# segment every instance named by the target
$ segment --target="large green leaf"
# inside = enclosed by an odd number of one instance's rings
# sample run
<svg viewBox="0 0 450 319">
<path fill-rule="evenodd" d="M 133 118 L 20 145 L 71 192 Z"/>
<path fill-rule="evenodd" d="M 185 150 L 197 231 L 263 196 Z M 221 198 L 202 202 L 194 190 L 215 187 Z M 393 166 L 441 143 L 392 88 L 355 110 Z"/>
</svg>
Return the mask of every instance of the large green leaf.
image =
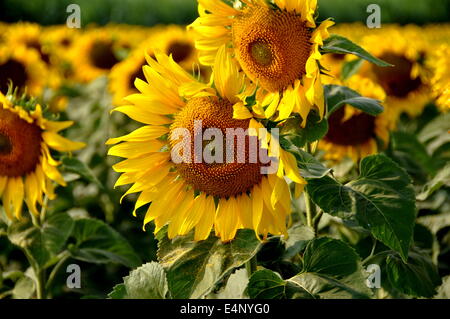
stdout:
<svg viewBox="0 0 450 319">
<path fill-rule="evenodd" d="M 334 34 L 332 34 L 329 38 L 324 41 L 324 44 L 321 48 L 323 52 L 329 53 L 346 54 L 351 54 L 359 57 L 370 62 L 382 67 L 387 67 L 392 65 L 375 57 L 365 50 L 356 44 L 344 37 Z"/>
<path fill-rule="evenodd" d="M 244 268 L 236 270 L 233 274 L 230 275 L 224 288 L 217 293 L 208 295 L 208 299 L 247 299 L 246 290 L 249 280 L 247 270 Z"/>
<path fill-rule="evenodd" d="M 308 299 L 313 297 L 306 291 L 297 285 L 293 284 L 288 281 L 283 280 L 279 274 L 267 269 L 266 269 L 256 271 L 251 277 L 247 289 L 250 298 L 255 299 L 286 299 L 290 298 L 297 299 Z"/>
<path fill-rule="evenodd" d="M 81 260 L 93 263 L 119 263 L 131 268 L 139 266 L 142 262 L 126 239 L 111 227 L 103 222 L 95 219 L 84 218 L 76 220 L 72 236 L 75 238 L 75 244 L 70 249 L 72 257 Z"/>
<path fill-rule="evenodd" d="M 327 213 L 341 217 L 348 217 L 354 214 L 360 225 L 372 232 L 373 236 L 394 250 L 400 252 L 402 259 L 406 261 L 413 234 L 414 223 L 416 215 L 415 196 L 409 176 L 400 166 L 384 155 L 374 155 L 362 159 L 360 166 L 360 176 L 355 180 L 343 185 L 332 178 L 327 176 L 320 179 L 309 179 L 306 189 L 315 203 Z"/>
<path fill-rule="evenodd" d="M 344 105 L 350 105 L 372 116 L 376 116 L 382 113 L 384 109 L 380 101 L 371 98 L 363 97 L 357 92 L 347 87 L 338 85 L 325 85 L 324 93 L 327 104 L 327 110 L 328 108 L 327 117 L 328 117 L 334 112 Z"/>
<path fill-rule="evenodd" d="M 65 213 L 58 213 L 49 216 L 45 221 L 41 227 L 35 227 L 29 221 L 21 222 L 17 222 L 10 225 L 8 229 L 8 236 L 11 242 L 24 249 L 36 264 L 38 267 L 44 267 L 62 250 L 74 227 L 74 222 L 70 216 Z"/>
<path fill-rule="evenodd" d="M 358 255 L 353 249 L 345 243 L 339 240 L 323 237 L 309 242 L 304 254 L 304 267 L 301 273 L 288 280 L 290 282 L 300 287 L 316 298 L 368 298 L 371 292 L 366 284 L 366 278 Z"/>
<path fill-rule="evenodd" d="M 283 280 L 278 274 L 268 270 L 263 270 L 255 272 L 250 279 L 248 287 L 248 293 L 251 298 L 276 299 L 289 298 L 368 298 L 371 293 L 370 289 L 366 285 L 366 280 L 359 257 L 353 249 L 344 242 L 334 239 L 324 237 L 312 240 L 307 245 L 303 258 L 303 270 L 298 274 L 287 280 Z"/>
<path fill-rule="evenodd" d="M 314 230 L 310 227 L 303 225 L 298 224 L 288 229 L 288 237 L 286 241 L 286 249 L 282 258 L 289 259 L 293 257 L 304 249 L 310 240 L 314 239 Z"/>
<path fill-rule="evenodd" d="M 130 272 L 129 276 L 124 277 L 124 284 L 126 291 L 126 298 L 133 299 L 165 299 L 168 292 L 168 288 L 166 276 L 163 267 L 155 262 L 150 262 Z"/>
<path fill-rule="evenodd" d="M 387 276 L 391 284 L 391 286 L 405 294 L 416 297 L 425 297 L 432 298 L 436 293 L 437 287 L 442 283 L 436 267 L 432 263 L 430 258 L 423 252 L 412 250 L 409 255 L 408 262 L 405 264 L 402 260 L 399 255 L 394 253 L 389 255 L 386 260 L 386 266 Z"/>
<path fill-rule="evenodd" d="M 176 299 L 191 298 L 200 298 L 208 294 L 220 280 L 234 269 L 242 265 L 253 257 L 259 251 L 260 243 L 252 230 L 239 230 L 235 239 L 228 243 L 224 243 L 218 238 L 212 235 L 208 239 L 197 242 L 193 241 L 193 235 L 179 236 L 172 240 L 167 239 L 167 227 L 161 230 L 157 235 L 159 249 L 158 250 L 158 259 L 166 271 L 169 288 L 172 297 Z"/>
</svg>

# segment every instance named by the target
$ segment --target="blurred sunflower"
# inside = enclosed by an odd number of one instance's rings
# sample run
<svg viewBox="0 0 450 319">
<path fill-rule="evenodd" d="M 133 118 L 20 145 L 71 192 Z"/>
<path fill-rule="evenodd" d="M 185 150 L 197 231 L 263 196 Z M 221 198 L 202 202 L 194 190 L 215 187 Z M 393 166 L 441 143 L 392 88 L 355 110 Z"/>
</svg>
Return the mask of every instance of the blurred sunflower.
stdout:
<svg viewBox="0 0 450 319">
<path fill-rule="evenodd" d="M 324 115 L 324 106 L 323 89 L 321 84 L 319 62 L 322 57 L 319 48 L 329 35 L 327 29 L 335 23 L 327 20 L 317 26 L 315 19 L 317 0 L 243 0 L 240 7 L 232 7 L 222 1 L 212 0 L 199 0 L 199 11 L 200 17 L 189 27 L 194 30 L 196 38 L 196 47 L 200 52 L 199 57 L 201 64 L 212 65 L 218 49 L 225 43 L 231 49 L 236 59 L 245 73 L 253 82 L 258 84 L 262 89 L 258 91 L 258 100 L 262 101 L 266 117 L 276 116 L 279 121 L 288 118 L 292 112 L 300 114 L 303 120 L 302 125 L 306 124 L 307 116 L 312 108 L 317 108 L 320 114 Z"/>
<path fill-rule="evenodd" d="M 128 50 L 131 46 L 124 40 L 119 37 L 118 33 L 110 33 L 106 27 L 101 29 L 92 29 L 85 32 L 75 43 L 73 51 L 71 52 L 70 59 L 73 66 L 75 79 L 82 82 L 88 82 L 102 75 L 108 74 L 113 67 L 121 60 L 120 53 L 122 49 Z"/>
<path fill-rule="evenodd" d="M 152 38 L 153 49 L 160 51 L 167 55 L 172 55 L 173 60 L 188 72 L 197 71 L 199 67 L 198 53 L 195 47 L 194 38 L 192 37 L 192 33 L 187 31 L 186 28 L 178 25 L 171 25 L 159 30 Z"/>
<path fill-rule="evenodd" d="M 124 103 L 123 98 L 134 93 L 138 93 L 138 91 L 135 87 L 134 83 L 136 78 L 145 79 L 144 74 L 142 69 L 145 64 L 145 53 L 151 56 L 153 55 L 152 51 L 149 47 L 149 43 L 145 42 L 143 45 L 133 50 L 127 58 L 113 67 L 109 76 L 109 88 L 113 95 L 113 105 L 120 105 Z"/>
<path fill-rule="evenodd" d="M 135 85 L 141 93 L 132 95 L 125 99 L 131 104 L 114 109 L 146 125 L 125 136 L 110 139 L 106 144 L 117 144 L 110 149 L 109 155 L 119 156 L 127 159 L 113 166 L 115 171 L 122 173 L 115 186 L 134 184 L 124 195 L 140 192 L 134 211 L 151 202 L 145 216 L 144 225 L 154 220 L 156 233 L 169 222 L 168 234 L 170 238 L 186 234 L 195 228 L 194 240 L 205 240 L 213 228 L 222 241 L 232 240 L 239 228 L 254 229 L 257 235 L 286 234 L 286 219 L 291 210 L 289 189 L 284 176 L 303 186 L 305 182 L 299 174 L 293 155 L 280 150 L 277 174 L 263 174 L 261 170 L 264 165 L 258 160 L 254 162 L 249 161 L 249 152 L 245 151 L 245 163 L 206 163 L 189 160 L 194 156 L 191 151 L 183 152 L 178 146 L 192 148 L 196 136 L 195 121 L 202 121 L 202 129 L 216 128 L 225 133 L 228 128 L 240 129 L 257 128 L 261 125 L 253 119 L 239 120 L 233 118 L 234 106 L 243 105 L 237 95 L 243 92 L 244 79 L 223 47 L 218 52 L 213 75 L 215 88 L 199 83 L 171 58 L 156 52 L 156 61 L 146 55 L 149 66 L 144 66 L 144 73 L 147 83 L 137 78 Z M 255 141 L 260 152 L 279 142 L 268 135 L 258 139 L 253 135 L 247 139 Z M 187 129 L 190 141 L 179 141 L 177 129 Z M 177 162 L 172 160 L 171 153 L 188 160 Z"/>
<path fill-rule="evenodd" d="M 362 158 L 378 152 L 380 142 L 382 147 L 387 147 L 389 140 L 389 132 L 395 129 L 396 123 L 399 116 L 398 112 L 386 105 L 384 112 L 378 116 L 372 116 L 347 105 L 345 105 L 330 115 L 328 120 L 329 126 L 329 130 L 327 134 L 319 144 L 319 148 L 325 151 L 325 159 L 336 161 L 340 161 L 345 157 L 350 157 L 353 161 L 357 162 Z M 378 85 L 372 82 L 370 79 L 355 75 L 345 82 L 344 84 L 366 97 L 384 101 L 386 97 L 384 90 Z"/>
<path fill-rule="evenodd" d="M 364 48 L 370 52 L 375 56 L 394 65 L 394 67 L 381 67 L 366 63 L 361 70 L 361 74 L 369 77 L 383 88 L 387 94 L 386 105 L 404 112 L 413 117 L 421 114 L 425 106 L 431 99 L 430 88 L 426 80 L 428 71 L 424 63 L 428 54 L 426 43 L 420 34 L 409 29 L 401 29 L 396 26 L 391 26 L 374 35 L 368 36 L 364 39 Z M 384 40 L 389 38 L 389 42 Z"/>
<path fill-rule="evenodd" d="M 450 45 L 444 44 L 437 49 L 433 55 L 429 60 L 429 64 L 432 70 L 433 70 L 431 79 L 431 83 L 433 94 L 436 99 L 436 104 L 444 111 L 450 111 L 450 58 L 449 60 L 450 52 Z"/>
<path fill-rule="evenodd" d="M 50 199 L 54 198 L 54 188 L 52 180 L 65 187 L 66 183 L 57 168 L 60 163 L 52 158 L 50 149 L 62 152 L 72 151 L 84 147 L 84 143 L 73 142 L 60 136 L 58 132 L 71 126 L 73 122 L 56 122 L 45 119 L 40 104 L 33 107 L 26 107 L 15 105 L 6 97 L 0 93 L 0 195 L 5 212 L 10 219 L 21 218 L 23 202 L 27 204 L 29 211 L 35 215 L 39 215 L 37 208 L 37 203 L 42 206 L 44 193 Z"/>
<path fill-rule="evenodd" d="M 7 93 L 10 81 L 24 93 L 25 89 L 28 94 L 36 96 L 40 95 L 44 87 L 45 87 L 48 70 L 36 52 L 23 46 L 18 46 L 12 47 L 4 45 L 0 45 L 0 92 Z"/>
</svg>

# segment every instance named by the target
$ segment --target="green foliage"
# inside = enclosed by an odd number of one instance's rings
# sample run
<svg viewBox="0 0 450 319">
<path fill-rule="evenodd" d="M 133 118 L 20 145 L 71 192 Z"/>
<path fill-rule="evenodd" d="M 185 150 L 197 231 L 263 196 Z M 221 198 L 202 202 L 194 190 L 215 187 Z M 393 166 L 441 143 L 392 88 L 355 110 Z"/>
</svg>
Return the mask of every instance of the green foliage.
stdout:
<svg viewBox="0 0 450 319">
<path fill-rule="evenodd" d="M 382 67 L 392 67 L 392 65 L 373 56 L 368 52 L 359 46 L 348 39 L 339 35 L 334 34 L 327 38 L 324 42 L 324 44 L 321 49 L 325 53 L 347 54 L 351 54 L 375 64 Z"/>
<path fill-rule="evenodd" d="M 410 178 L 400 167 L 384 155 L 375 155 L 364 158 L 360 165 L 360 174 L 359 178 L 344 185 L 327 176 L 321 179 L 310 180 L 306 188 L 315 203 L 326 212 L 337 216 L 349 218 L 354 215 L 361 226 L 371 231 L 374 237 L 401 254 L 402 258 L 406 261 L 412 238 L 414 222 L 416 214 L 415 197 Z"/>
<path fill-rule="evenodd" d="M 234 240 L 228 243 L 222 243 L 220 239 L 212 235 L 206 240 L 199 242 L 193 242 L 193 234 L 169 240 L 167 236 L 167 228 L 160 231 L 157 236 L 159 243 L 158 258 L 160 263 L 166 270 L 169 289 L 172 298 L 200 298 L 208 294 L 220 280 L 234 269 L 242 265 L 253 257 L 258 251 L 260 243 L 256 238 L 253 231 L 249 230 L 243 230 L 239 231 Z"/>
<path fill-rule="evenodd" d="M 69 249 L 73 258 L 84 261 L 94 263 L 108 263 L 110 262 L 122 264 L 131 268 L 140 265 L 141 261 L 127 241 L 116 231 L 108 225 L 98 219 L 79 219 L 75 221 L 74 229 L 72 235 L 75 242 Z"/>
<path fill-rule="evenodd" d="M 113 290 L 109 295 L 110 298 L 115 299 L 165 299 L 168 292 L 168 287 L 165 273 L 161 265 L 155 262 L 151 262 L 143 265 L 140 267 L 130 272 L 129 276 L 124 277 L 124 283 L 115 286 Z"/>
<path fill-rule="evenodd" d="M 384 109 L 381 105 L 380 102 L 374 99 L 363 97 L 357 92 L 349 88 L 344 86 L 334 85 L 325 85 L 324 92 L 328 109 L 327 116 L 328 117 L 334 112 L 344 105 L 350 105 L 372 116 L 376 116 L 382 113 Z"/>
<path fill-rule="evenodd" d="M 298 117 L 287 120 L 284 124 L 280 132 L 280 136 L 292 144 L 298 147 L 302 147 L 309 143 L 319 140 L 327 134 L 328 130 L 328 125 L 327 121 L 321 119 L 317 112 L 312 112 L 308 115 L 308 119 L 305 127 L 303 129 L 301 126 L 301 119 Z"/>
<path fill-rule="evenodd" d="M 361 264 L 359 257 L 353 249 L 341 241 L 329 238 L 318 238 L 310 241 L 303 255 L 303 270 L 298 274 L 292 277 L 287 280 L 283 280 L 279 275 L 269 270 L 256 271 L 250 279 L 248 288 L 248 292 L 251 298 L 261 298 L 265 299 L 284 298 L 368 298 L 371 293 L 365 284 L 365 279 Z"/>
</svg>

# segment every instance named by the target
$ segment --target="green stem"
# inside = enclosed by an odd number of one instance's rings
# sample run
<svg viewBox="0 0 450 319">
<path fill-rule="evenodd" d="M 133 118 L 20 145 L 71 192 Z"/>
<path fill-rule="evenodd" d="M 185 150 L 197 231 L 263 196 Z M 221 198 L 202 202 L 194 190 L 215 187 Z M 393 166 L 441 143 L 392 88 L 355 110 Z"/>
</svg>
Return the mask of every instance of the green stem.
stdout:
<svg viewBox="0 0 450 319">
<path fill-rule="evenodd" d="M 59 260 L 52 270 L 48 278 L 47 282 L 45 286 L 46 290 L 49 290 L 52 285 L 55 278 L 61 268 L 67 260 L 68 259 L 70 258 L 70 254 L 68 251 L 64 251 L 59 257 L 61 258 Z"/>
<path fill-rule="evenodd" d="M 37 280 L 37 299 L 44 299 L 46 298 L 45 293 L 45 271 L 44 269 L 40 269 L 36 274 Z"/>
<path fill-rule="evenodd" d="M 257 262 L 256 255 L 255 254 L 250 260 L 245 263 L 246 270 L 247 270 L 248 277 L 249 279 L 252 275 L 257 269 Z"/>
</svg>

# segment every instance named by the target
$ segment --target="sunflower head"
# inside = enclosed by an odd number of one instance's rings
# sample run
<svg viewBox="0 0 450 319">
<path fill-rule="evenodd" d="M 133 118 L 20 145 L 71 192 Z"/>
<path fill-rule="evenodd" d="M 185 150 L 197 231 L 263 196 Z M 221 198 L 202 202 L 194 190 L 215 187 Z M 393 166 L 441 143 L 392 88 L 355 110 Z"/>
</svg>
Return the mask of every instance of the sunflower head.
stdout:
<svg viewBox="0 0 450 319">
<path fill-rule="evenodd" d="M 115 109 L 146 125 L 127 135 L 109 140 L 107 144 L 117 144 L 110 149 L 109 154 L 127 158 L 112 167 L 122 174 L 115 186 L 133 184 L 126 194 L 141 192 L 134 211 L 151 202 L 145 217 L 144 224 L 154 221 L 157 233 L 164 225 L 169 224 L 168 233 L 170 238 L 186 234 L 195 228 L 195 240 L 207 239 L 212 229 L 224 241 L 232 240 L 239 228 L 254 228 L 256 235 L 286 234 L 286 219 L 290 211 L 290 192 L 284 176 L 302 186 L 305 182 L 294 168 L 296 164 L 293 156 L 281 151 L 278 158 L 278 169 L 272 174 L 260 169 L 269 164 L 260 157 L 250 161 L 253 153 L 274 154 L 271 147 L 279 142 L 270 135 L 258 133 L 257 128 L 264 128 L 252 115 L 245 105 L 245 81 L 238 67 L 228 54 L 224 45 L 218 53 L 212 78 L 214 86 L 198 82 L 171 58 L 156 51 L 156 61 L 147 56 L 148 66 L 144 66 L 144 72 L 147 83 L 136 79 L 136 86 L 140 93 L 125 98 L 130 104 Z M 244 137 L 243 150 L 236 141 L 240 134 L 229 136 L 229 130 L 242 132 Z M 244 134 L 251 129 L 255 129 L 252 134 Z M 204 156 L 210 156 L 212 160 L 207 160 Z M 218 160 L 214 157 L 220 153 Z"/>
<path fill-rule="evenodd" d="M 232 23 L 232 30 L 233 42 L 237 59 L 245 72 L 253 81 L 257 82 L 265 89 L 272 92 L 284 89 L 306 74 L 306 64 L 311 52 L 311 31 L 298 13 L 281 10 L 275 10 L 269 7 L 248 5 L 243 11 Z"/>
<path fill-rule="evenodd" d="M 50 149 L 63 152 L 81 149 L 85 144 L 70 141 L 60 136 L 58 132 L 70 126 L 73 122 L 56 122 L 48 120 L 44 117 L 41 106 L 32 101 L 28 101 L 24 97 L 18 98 L 13 94 L 6 97 L 0 93 L 0 197 L 6 213 L 9 218 L 21 218 L 23 202 L 25 202 L 31 213 L 38 215 L 37 204 L 43 205 L 43 194 L 47 195 L 51 200 L 54 196 L 52 180 L 61 185 L 66 185 L 64 180 L 56 167 L 61 163 L 51 158 Z"/>
</svg>

